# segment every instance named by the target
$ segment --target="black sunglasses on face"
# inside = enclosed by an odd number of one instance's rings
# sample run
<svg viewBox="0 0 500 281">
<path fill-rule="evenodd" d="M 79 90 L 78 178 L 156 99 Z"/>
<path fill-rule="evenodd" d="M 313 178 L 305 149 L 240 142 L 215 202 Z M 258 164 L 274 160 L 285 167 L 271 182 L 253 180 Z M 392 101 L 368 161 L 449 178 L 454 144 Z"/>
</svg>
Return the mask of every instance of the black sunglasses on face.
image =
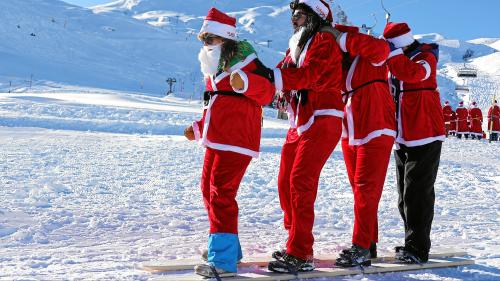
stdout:
<svg viewBox="0 0 500 281">
<path fill-rule="evenodd" d="M 208 45 L 211 45 L 215 39 L 219 38 L 219 36 L 214 35 L 210 34 L 206 34 L 202 36 L 201 39 L 202 42 Z"/>
<path fill-rule="evenodd" d="M 302 18 L 302 16 L 307 16 L 307 14 L 302 12 L 294 12 L 296 13 L 292 14 L 292 20 L 300 20 L 298 19 Z"/>
</svg>

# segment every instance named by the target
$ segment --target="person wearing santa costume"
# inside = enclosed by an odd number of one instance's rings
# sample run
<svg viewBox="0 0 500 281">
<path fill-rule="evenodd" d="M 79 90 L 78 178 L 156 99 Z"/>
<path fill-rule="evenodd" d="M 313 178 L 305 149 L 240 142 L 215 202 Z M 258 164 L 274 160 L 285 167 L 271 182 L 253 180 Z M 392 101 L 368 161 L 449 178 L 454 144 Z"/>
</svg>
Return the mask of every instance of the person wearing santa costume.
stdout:
<svg viewBox="0 0 500 281">
<path fill-rule="evenodd" d="M 268 264 L 269 270 L 284 273 L 313 270 L 313 241 L 314 207 L 321 170 L 340 139 L 342 127 L 343 107 L 341 92 L 342 66 L 341 67 L 342 53 L 334 37 L 340 33 L 331 26 L 333 19 L 329 5 L 323 0 L 296 0 L 290 4 L 294 33 L 289 41 L 289 47 L 284 58 L 275 69 L 268 69 L 277 91 L 282 91 L 289 104 L 288 109 L 289 121 L 291 126 L 282 149 L 278 181 L 278 189 L 281 207 L 284 213 L 284 227 L 289 232 L 285 250 L 272 253 L 275 260 Z"/>
<path fill-rule="evenodd" d="M 483 118 L 481 109 L 478 108 L 476 102 L 473 102 L 468 114 L 470 122 L 470 127 L 469 131 L 472 139 L 476 139 L 481 140 L 483 133 L 482 128 Z"/>
<path fill-rule="evenodd" d="M 497 104 L 497 103 L 496 99 L 493 104 L 490 108 L 488 112 L 488 129 L 490 133 L 490 141 L 498 141 L 498 134 L 500 134 L 500 108 Z"/>
<path fill-rule="evenodd" d="M 376 244 L 378 240 L 378 221 L 377 217 L 378 207 L 396 134 L 395 106 L 389 88 L 387 79 L 388 75 L 386 60 L 390 51 L 389 46 L 385 40 L 359 33 L 357 27 L 336 25 L 336 29 L 343 33 L 336 38 L 343 53 L 343 95 L 345 103 L 344 112 L 342 142 L 342 149 L 350 183 L 354 194 L 354 224 L 351 247 L 342 251 L 336 261 L 336 265 L 341 267 L 366 266 L 371 264 L 370 258 L 376 258 Z"/>
<path fill-rule="evenodd" d="M 201 189 L 210 224 L 208 243 L 208 250 L 205 256 L 208 262 L 194 267 L 197 274 L 208 277 L 218 277 L 235 276 L 237 269 L 237 261 L 243 257 L 238 236 L 238 207 L 236 196 L 242 178 L 252 158 L 259 155 L 261 131 L 261 106 L 268 104 L 273 100 L 275 90 L 271 80 L 260 71 L 264 66 L 258 59 L 255 50 L 247 41 L 239 41 L 236 36 L 236 19 L 214 8 L 210 8 L 198 36 L 204 44 L 198 55 L 206 82 L 206 102 L 201 120 L 195 122 L 185 130 L 185 136 L 190 140 L 196 140 L 206 148 L 201 181 Z M 236 89 L 231 86 L 230 80 L 237 74 L 246 81 L 245 87 Z"/>
<path fill-rule="evenodd" d="M 455 111 L 453 111 L 451 112 L 450 123 L 450 129 L 449 133 L 453 136 L 457 135 L 456 134 L 457 126 L 457 119 Z"/>
<path fill-rule="evenodd" d="M 445 103 L 442 110 L 444 122 L 445 122 L 445 128 L 446 136 L 447 138 L 449 134 L 451 129 L 451 116 L 453 111 L 448 101 L 445 101 Z"/>
<path fill-rule="evenodd" d="M 469 136 L 469 130 L 468 121 L 469 115 L 468 117 L 469 112 L 468 111 L 464 106 L 464 102 L 460 101 L 458 106 L 455 112 L 456 112 L 457 122 L 457 130 L 456 135 L 458 139 L 461 139 L 463 134 L 466 140 Z"/>
<path fill-rule="evenodd" d="M 445 139 L 445 131 L 439 91 L 437 91 L 436 70 L 439 54 L 438 46 L 434 44 L 423 44 L 414 39 L 411 31 L 406 23 L 397 23 L 389 22 L 385 28 L 383 36 L 390 44 L 391 52 L 387 61 L 390 73 L 390 84 L 396 105 L 396 115 L 398 129 L 395 152 L 398 192 L 399 196 L 398 205 L 399 211 L 404 223 L 405 233 L 405 245 L 396 247 L 396 258 L 403 262 L 412 263 L 426 262 L 431 247 L 430 234 L 434 211 L 435 194 L 434 186 L 439 166 L 442 144 Z"/>
</svg>

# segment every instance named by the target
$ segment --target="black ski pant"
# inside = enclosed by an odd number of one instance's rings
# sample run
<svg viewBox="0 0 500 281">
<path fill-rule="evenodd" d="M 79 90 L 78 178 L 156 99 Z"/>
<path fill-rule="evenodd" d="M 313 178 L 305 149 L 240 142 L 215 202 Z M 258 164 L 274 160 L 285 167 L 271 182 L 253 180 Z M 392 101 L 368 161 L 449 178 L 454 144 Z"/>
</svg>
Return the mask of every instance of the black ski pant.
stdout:
<svg viewBox="0 0 500 281">
<path fill-rule="evenodd" d="M 429 251 L 431 246 L 430 235 L 434 212 L 435 193 L 434 187 L 439 165 L 442 145 L 442 141 L 436 141 L 422 146 L 410 147 L 400 144 L 400 149 L 395 151 L 395 155 L 397 174 L 397 181 L 399 198 L 398 203 L 399 211 L 404 223 L 405 231 L 405 247 L 415 254 L 423 261 L 427 261 Z"/>
</svg>

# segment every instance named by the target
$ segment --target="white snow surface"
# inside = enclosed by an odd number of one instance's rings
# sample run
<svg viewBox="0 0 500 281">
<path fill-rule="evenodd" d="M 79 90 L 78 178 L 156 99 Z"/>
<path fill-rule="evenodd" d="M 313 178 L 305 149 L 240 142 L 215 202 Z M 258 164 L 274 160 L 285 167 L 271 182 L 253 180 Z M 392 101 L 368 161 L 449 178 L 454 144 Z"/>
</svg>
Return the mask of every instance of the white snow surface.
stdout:
<svg viewBox="0 0 500 281">
<path fill-rule="evenodd" d="M 43 87 L 21 93 L 0 93 L 0 234 L 0 280 L 145 280 L 162 276 L 140 270 L 140 263 L 198 257 L 206 246 L 208 223 L 199 188 L 204 149 L 193 142 L 186 141 L 182 135 L 183 128 L 201 115 L 201 104 L 188 93 L 162 98 L 151 97 L 125 92 L 60 85 L 50 91 Z M 441 163 L 436 185 L 436 207 L 432 234 L 433 250 L 451 249 L 467 251 L 477 265 L 455 268 L 374 275 L 338 277 L 328 280 L 500 280 L 499 235 L 500 143 L 449 139 L 444 143 Z M 261 158 L 253 159 L 238 192 L 240 237 L 245 257 L 269 256 L 272 251 L 283 246 L 285 235 L 277 191 L 277 177 L 281 148 L 288 125 L 287 121 L 277 120 L 273 109 L 265 109 Z M 341 150 L 337 146 L 322 172 L 316 204 L 315 235 L 315 254 L 334 254 L 350 244 L 353 215 L 352 209 L 353 197 L 348 181 Z M 404 239 L 402 223 L 398 213 L 394 163 L 391 159 L 379 213 L 380 233 L 379 251 L 380 255 L 390 255 L 394 246 L 402 244 Z"/>
</svg>

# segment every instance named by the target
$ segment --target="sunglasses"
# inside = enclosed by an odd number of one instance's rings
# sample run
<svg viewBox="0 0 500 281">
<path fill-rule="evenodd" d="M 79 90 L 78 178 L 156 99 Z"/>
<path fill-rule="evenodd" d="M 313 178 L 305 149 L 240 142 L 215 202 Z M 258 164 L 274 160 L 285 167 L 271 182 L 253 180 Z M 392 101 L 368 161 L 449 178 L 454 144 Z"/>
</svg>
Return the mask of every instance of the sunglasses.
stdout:
<svg viewBox="0 0 500 281">
<path fill-rule="evenodd" d="M 307 16 L 307 14 L 302 12 L 296 11 L 298 12 L 295 12 L 293 13 L 291 18 L 295 21 L 298 20 L 304 16 Z"/>
<path fill-rule="evenodd" d="M 211 45 L 215 39 L 221 38 L 219 36 L 211 34 L 205 34 L 201 36 L 200 40 L 204 43 L 208 45 Z"/>
</svg>

